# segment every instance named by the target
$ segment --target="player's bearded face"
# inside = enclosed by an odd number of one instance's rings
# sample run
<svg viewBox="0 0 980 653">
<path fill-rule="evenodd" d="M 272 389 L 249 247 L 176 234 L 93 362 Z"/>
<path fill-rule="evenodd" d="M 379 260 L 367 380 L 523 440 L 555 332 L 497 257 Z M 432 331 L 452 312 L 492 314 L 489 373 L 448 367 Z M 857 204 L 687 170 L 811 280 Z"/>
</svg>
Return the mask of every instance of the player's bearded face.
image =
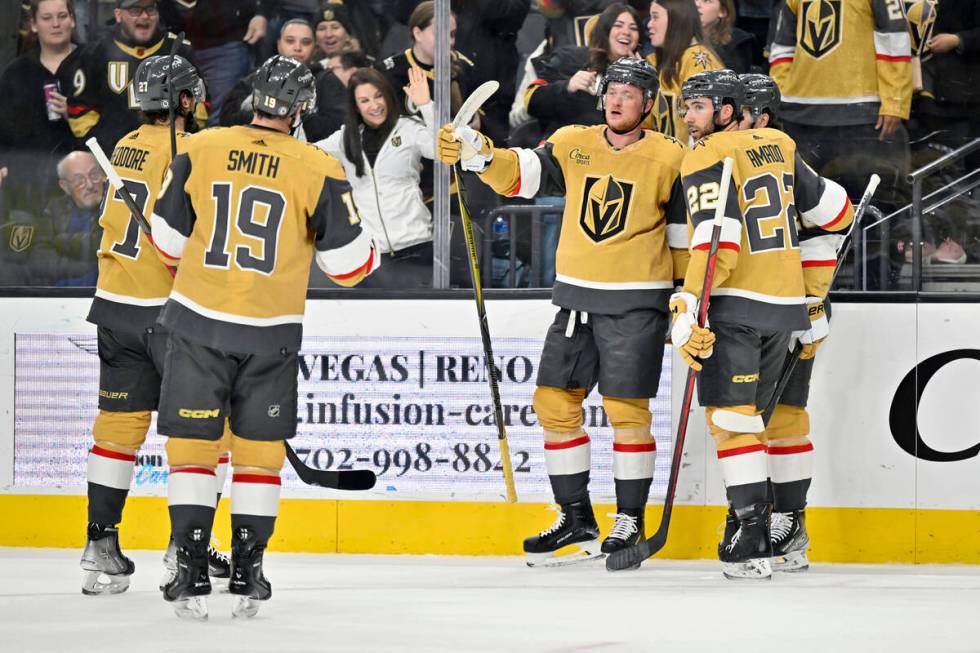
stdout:
<svg viewBox="0 0 980 653">
<path fill-rule="evenodd" d="M 607 125 L 617 133 L 623 133 L 631 130 L 640 124 L 643 118 L 644 100 L 642 90 L 632 85 L 619 82 L 610 82 L 604 97 L 605 105 L 605 116 Z"/>
<path fill-rule="evenodd" d="M 713 104 L 709 98 L 694 98 L 685 101 L 685 112 L 683 118 L 686 126 L 690 135 L 694 140 L 698 140 L 710 134 L 714 131 L 714 111 Z"/>
</svg>

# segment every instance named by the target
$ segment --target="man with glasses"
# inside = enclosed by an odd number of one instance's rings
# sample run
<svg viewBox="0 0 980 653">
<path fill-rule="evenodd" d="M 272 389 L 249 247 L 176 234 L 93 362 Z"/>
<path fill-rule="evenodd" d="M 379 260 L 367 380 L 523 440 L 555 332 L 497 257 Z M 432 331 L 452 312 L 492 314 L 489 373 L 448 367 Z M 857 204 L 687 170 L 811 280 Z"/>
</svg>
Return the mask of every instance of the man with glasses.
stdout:
<svg viewBox="0 0 980 653">
<path fill-rule="evenodd" d="M 39 245 L 47 247 L 53 255 L 53 278 L 48 280 L 57 286 L 94 286 L 97 278 L 97 252 L 101 236 L 101 230 L 98 224 L 98 209 L 104 194 L 106 180 L 93 155 L 87 152 L 75 151 L 62 158 L 57 165 L 58 183 L 65 194 L 49 203 L 43 212 L 37 236 Z"/>
<path fill-rule="evenodd" d="M 169 54 L 176 36 L 161 30 L 159 11 L 155 0 L 117 0 L 114 12 L 116 28 L 102 39 L 86 46 L 80 57 L 78 66 L 71 72 L 68 103 L 68 120 L 73 133 L 80 141 L 95 136 L 105 151 L 111 151 L 119 139 L 139 126 L 138 107 L 131 81 L 140 62 L 149 56 Z M 189 41 L 178 45 L 177 54 L 193 62 Z"/>
</svg>

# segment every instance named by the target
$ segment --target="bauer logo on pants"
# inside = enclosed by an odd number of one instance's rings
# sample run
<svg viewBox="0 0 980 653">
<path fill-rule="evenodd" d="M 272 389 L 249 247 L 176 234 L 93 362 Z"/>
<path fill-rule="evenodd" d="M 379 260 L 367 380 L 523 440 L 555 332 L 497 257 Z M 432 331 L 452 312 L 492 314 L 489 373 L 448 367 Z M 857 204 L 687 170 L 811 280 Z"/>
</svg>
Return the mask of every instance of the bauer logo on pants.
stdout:
<svg viewBox="0 0 980 653">
<path fill-rule="evenodd" d="M 842 42 L 842 0 L 807 0 L 800 4 L 804 20 L 801 27 L 800 44 L 803 50 L 815 58 L 819 58 L 831 52 Z"/>
<path fill-rule="evenodd" d="M 620 181 L 610 175 L 603 177 L 586 177 L 584 181 L 582 206 L 580 218 L 580 225 L 587 235 L 595 242 L 600 242 L 613 237 L 623 232 L 626 226 L 634 184 L 632 182 Z"/>
</svg>

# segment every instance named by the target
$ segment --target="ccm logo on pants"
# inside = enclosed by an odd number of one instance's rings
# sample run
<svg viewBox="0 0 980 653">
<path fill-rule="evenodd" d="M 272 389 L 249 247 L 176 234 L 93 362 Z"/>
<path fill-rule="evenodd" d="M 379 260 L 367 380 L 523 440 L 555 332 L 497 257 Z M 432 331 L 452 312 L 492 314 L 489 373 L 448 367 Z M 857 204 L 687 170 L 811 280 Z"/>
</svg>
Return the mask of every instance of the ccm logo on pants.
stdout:
<svg viewBox="0 0 980 653">
<path fill-rule="evenodd" d="M 220 409 L 190 409 L 182 408 L 178 411 L 179 417 L 194 419 L 205 419 L 219 417 L 220 413 Z"/>
</svg>

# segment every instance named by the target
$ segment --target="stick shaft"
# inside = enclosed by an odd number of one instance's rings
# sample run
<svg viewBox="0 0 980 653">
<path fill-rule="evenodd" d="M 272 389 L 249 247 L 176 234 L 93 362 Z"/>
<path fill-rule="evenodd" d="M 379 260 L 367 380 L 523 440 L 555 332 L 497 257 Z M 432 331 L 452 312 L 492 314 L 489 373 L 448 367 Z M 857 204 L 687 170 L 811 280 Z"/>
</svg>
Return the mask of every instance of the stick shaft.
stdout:
<svg viewBox="0 0 980 653">
<path fill-rule="evenodd" d="M 482 291 L 481 276 L 470 214 L 467 209 L 463 197 L 464 188 L 458 168 L 454 168 L 457 182 L 457 195 L 469 259 L 469 265 L 482 341 L 495 417 L 501 461 L 505 482 L 507 501 L 511 503 L 516 502 L 517 497 L 512 465 L 503 417 L 496 370 L 487 315 Z"/>
</svg>

